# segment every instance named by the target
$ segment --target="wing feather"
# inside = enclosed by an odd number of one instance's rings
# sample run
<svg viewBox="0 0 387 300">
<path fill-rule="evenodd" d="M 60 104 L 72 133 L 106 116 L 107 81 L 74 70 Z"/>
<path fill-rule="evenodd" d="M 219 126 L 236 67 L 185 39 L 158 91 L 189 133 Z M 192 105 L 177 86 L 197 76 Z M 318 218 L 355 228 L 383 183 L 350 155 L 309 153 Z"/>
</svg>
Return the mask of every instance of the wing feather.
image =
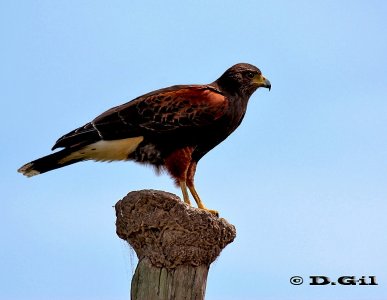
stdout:
<svg viewBox="0 0 387 300">
<path fill-rule="evenodd" d="M 209 85 L 194 85 L 190 86 L 175 86 L 157 91 L 144 95 L 124 104 L 110 109 L 103 113 L 87 124 L 65 135 L 58 140 L 52 149 L 63 147 L 71 147 L 93 143 L 102 140 L 115 140 L 133 137 L 142 136 L 170 134 L 179 131 L 201 129 L 209 125 L 222 116 L 226 111 L 228 107 L 228 102 L 226 97 L 218 90 L 214 87 Z"/>
</svg>

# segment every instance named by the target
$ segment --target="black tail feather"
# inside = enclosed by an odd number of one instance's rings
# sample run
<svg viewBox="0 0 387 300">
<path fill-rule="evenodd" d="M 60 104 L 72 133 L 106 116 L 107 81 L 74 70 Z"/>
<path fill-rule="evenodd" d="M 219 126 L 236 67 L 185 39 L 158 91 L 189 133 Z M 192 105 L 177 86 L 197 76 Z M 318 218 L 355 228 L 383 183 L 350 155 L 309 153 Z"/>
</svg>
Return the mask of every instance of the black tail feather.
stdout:
<svg viewBox="0 0 387 300">
<path fill-rule="evenodd" d="M 17 171 L 28 177 L 31 177 L 37 175 L 56 169 L 78 162 L 84 159 L 75 159 L 71 160 L 61 163 L 61 159 L 62 160 L 72 153 L 75 149 L 68 148 L 43 157 L 36 160 L 30 162 L 24 165 Z"/>
</svg>

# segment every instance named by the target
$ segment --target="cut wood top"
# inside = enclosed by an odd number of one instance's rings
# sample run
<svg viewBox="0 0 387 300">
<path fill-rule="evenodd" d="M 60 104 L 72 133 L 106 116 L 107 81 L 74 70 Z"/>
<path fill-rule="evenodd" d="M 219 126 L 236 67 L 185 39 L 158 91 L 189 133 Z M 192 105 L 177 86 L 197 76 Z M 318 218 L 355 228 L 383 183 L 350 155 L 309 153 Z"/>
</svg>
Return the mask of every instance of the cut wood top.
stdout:
<svg viewBox="0 0 387 300">
<path fill-rule="evenodd" d="M 194 266 L 209 265 L 216 259 L 224 247 L 233 241 L 236 235 L 235 227 L 222 218 L 217 217 L 206 211 L 188 206 L 175 195 L 167 192 L 152 190 L 141 190 L 130 193 L 115 205 L 117 219 L 116 224 L 117 235 L 128 242 L 134 249 L 139 259 L 147 257 L 153 265 L 158 267 L 175 268 L 180 265 L 190 265 Z"/>
</svg>

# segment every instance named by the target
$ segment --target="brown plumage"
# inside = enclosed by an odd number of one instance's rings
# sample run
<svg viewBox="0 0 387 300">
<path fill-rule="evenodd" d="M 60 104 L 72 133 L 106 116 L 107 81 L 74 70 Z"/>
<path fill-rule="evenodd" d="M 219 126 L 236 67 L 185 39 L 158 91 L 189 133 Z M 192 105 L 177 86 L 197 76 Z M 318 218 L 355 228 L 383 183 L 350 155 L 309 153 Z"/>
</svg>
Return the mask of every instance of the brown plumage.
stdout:
<svg viewBox="0 0 387 300">
<path fill-rule="evenodd" d="M 245 114 L 249 98 L 258 87 L 272 88 L 270 82 L 262 75 L 260 70 L 251 64 L 237 64 L 228 69 L 219 79 L 209 85 L 178 85 L 148 93 L 122 105 L 113 108 L 103 113 L 87 124 L 61 137 L 55 144 L 52 149 L 65 148 L 57 152 L 31 162 L 21 167 L 18 171 L 29 177 L 81 161 L 88 160 L 104 161 L 123 160 L 131 160 L 152 165 L 158 169 L 165 169 L 182 189 L 184 201 L 190 204 L 187 188 L 189 189 L 199 208 L 206 209 L 199 197 L 194 187 L 194 177 L 197 163 L 205 154 L 229 136 L 240 124 Z"/>
</svg>

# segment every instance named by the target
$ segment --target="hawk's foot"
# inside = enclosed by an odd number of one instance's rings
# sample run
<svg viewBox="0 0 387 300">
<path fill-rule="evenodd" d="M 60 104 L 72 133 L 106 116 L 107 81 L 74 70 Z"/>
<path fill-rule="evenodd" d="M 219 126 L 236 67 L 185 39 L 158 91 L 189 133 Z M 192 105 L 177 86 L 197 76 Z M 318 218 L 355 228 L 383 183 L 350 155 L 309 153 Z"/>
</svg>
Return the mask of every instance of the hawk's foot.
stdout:
<svg viewBox="0 0 387 300">
<path fill-rule="evenodd" d="M 211 213 L 213 215 L 217 217 L 219 217 L 219 212 L 218 211 L 206 208 L 200 208 L 206 211 Z"/>
</svg>

